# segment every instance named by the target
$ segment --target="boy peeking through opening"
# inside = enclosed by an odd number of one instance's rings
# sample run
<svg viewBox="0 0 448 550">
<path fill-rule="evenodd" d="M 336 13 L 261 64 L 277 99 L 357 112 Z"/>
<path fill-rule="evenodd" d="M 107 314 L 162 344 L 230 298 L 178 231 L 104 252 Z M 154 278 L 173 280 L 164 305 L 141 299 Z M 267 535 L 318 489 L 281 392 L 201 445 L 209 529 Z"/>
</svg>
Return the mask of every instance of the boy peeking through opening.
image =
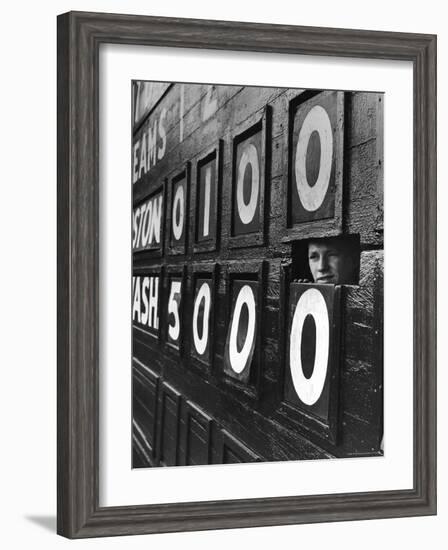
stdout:
<svg viewBox="0 0 448 550">
<path fill-rule="evenodd" d="M 356 244 L 353 239 L 341 237 L 330 237 L 332 238 L 310 239 L 307 246 L 307 258 L 311 281 L 307 278 L 303 279 L 296 279 L 297 282 L 313 282 L 319 284 L 332 284 L 336 285 L 345 284 L 356 284 L 359 270 L 359 263 Z"/>
</svg>

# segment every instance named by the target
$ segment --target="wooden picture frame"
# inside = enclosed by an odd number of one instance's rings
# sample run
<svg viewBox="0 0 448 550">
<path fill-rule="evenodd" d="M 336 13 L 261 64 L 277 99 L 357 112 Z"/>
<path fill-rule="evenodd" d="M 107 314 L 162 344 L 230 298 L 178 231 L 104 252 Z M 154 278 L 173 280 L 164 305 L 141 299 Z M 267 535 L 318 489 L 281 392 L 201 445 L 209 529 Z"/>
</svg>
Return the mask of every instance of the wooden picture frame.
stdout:
<svg viewBox="0 0 448 550">
<path fill-rule="evenodd" d="M 436 36 L 429 35 L 289 26 L 76 12 L 69 12 L 58 17 L 58 433 L 58 534 L 71 538 L 168 532 L 427 515 L 436 514 L 436 116 Z M 111 44 L 124 44 L 252 51 L 277 53 L 410 61 L 413 65 L 414 83 L 414 258 L 414 406 L 413 488 L 409 489 L 353 493 L 297 496 L 105 507 L 99 506 L 99 249 L 99 130 L 99 46 Z"/>
</svg>

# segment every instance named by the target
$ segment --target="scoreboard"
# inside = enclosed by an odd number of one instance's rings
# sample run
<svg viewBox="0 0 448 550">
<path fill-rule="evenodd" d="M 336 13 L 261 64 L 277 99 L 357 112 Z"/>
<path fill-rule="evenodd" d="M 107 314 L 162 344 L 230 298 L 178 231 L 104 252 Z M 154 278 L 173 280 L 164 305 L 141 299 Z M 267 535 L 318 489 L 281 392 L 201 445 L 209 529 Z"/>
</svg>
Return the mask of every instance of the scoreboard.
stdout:
<svg viewBox="0 0 448 550">
<path fill-rule="evenodd" d="M 132 190 L 133 194 L 132 233 L 133 267 L 131 316 L 133 325 L 132 375 L 133 379 L 133 468 L 141 467 L 382 455 L 383 412 L 383 95 L 376 93 L 286 89 L 135 81 L 133 87 Z M 307 245 L 310 239 L 328 240 L 336 238 L 354 243 L 356 275 L 348 284 L 318 284 L 309 275 Z"/>
</svg>

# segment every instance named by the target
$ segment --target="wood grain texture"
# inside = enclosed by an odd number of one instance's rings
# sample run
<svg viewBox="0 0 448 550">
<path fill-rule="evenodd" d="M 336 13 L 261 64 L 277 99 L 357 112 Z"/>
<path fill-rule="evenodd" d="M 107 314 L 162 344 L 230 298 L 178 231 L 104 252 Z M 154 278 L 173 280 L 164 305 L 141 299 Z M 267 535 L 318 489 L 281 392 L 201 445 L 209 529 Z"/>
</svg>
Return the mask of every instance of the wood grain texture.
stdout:
<svg viewBox="0 0 448 550">
<path fill-rule="evenodd" d="M 381 518 L 436 514 L 436 111 L 436 36 L 427 35 L 213 21 L 72 12 L 58 17 L 58 527 L 58 533 L 70 538 L 276 525 L 297 523 Z M 356 57 L 412 61 L 414 68 L 414 271 L 414 487 L 408 490 L 334 495 L 319 495 L 140 506 L 98 507 L 98 246 L 98 52 L 100 43 L 133 44 Z"/>
</svg>

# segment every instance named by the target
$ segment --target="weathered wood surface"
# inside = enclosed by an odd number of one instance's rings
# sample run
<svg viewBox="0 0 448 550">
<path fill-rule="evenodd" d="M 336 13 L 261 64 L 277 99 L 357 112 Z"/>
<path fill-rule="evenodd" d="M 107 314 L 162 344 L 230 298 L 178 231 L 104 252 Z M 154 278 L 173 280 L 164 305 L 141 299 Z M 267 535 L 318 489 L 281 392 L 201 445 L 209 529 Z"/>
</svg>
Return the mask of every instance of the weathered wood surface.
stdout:
<svg viewBox="0 0 448 550">
<path fill-rule="evenodd" d="M 347 193 L 345 197 L 345 223 L 344 232 L 360 235 L 362 245 L 368 245 L 382 248 L 383 242 L 383 126 L 383 103 L 384 94 L 359 93 L 349 94 L 349 104 L 347 108 L 347 144 L 345 150 L 345 172 Z"/>
<path fill-rule="evenodd" d="M 213 418 L 213 432 L 225 429 L 249 448 L 263 460 L 284 460 L 299 456 L 304 459 L 325 458 L 330 454 L 294 431 L 286 428 L 264 414 L 263 407 L 258 408 L 254 400 L 247 396 L 243 398 L 241 392 L 236 395 L 234 391 L 229 391 L 225 380 L 215 372 L 213 376 L 205 378 L 199 377 L 195 371 L 189 368 L 188 362 L 179 363 L 170 356 L 157 356 L 153 341 L 146 341 L 149 346 L 143 345 L 136 335 L 134 343 L 134 355 L 140 357 L 151 357 L 150 368 L 163 379 L 169 379 L 169 384 L 182 395 L 178 421 L 180 422 L 179 449 L 185 449 L 181 443 L 185 436 L 185 420 L 184 420 L 186 401 L 191 401 L 205 413 Z M 161 396 L 156 404 L 158 423 L 156 428 L 159 433 L 172 430 L 176 425 L 173 414 L 174 406 L 172 398 L 168 397 L 169 408 L 162 400 Z M 163 449 L 157 448 L 158 460 L 162 460 L 159 455 L 170 451 L 170 458 L 174 456 L 172 435 L 167 435 Z M 219 449 L 212 447 L 210 461 L 219 462 Z M 148 386 L 146 400 L 154 405 L 150 387 Z M 134 362 L 134 372 L 142 368 L 141 363 Z M 141 423 L 145 417 L 138 416 L 138 422 Z M 167 408 L 171 415 L 166 416 Z M 167 417 L 169 425 L 165 424 Z M 178 460 L 182 461 L 180 454 Z M 141 389 L 139 393 L 141 399 Z M 140 415 L 142 411 L 138 409 Z"/>
<path fill-rule="evenodd" d="M 222 430 L 226 430 L 262 460 L 277 460 L 334 456 L 358 456 L 379 454 L 382 429 L 382 282 L 383 212 L 382 189 L 382 94 L 345 93 L 344 155 L 342 233 L 359 235 L 361 248 L 360 284 L 344 288 L 342 300 L 343 320 L 340 409 L 340 421 L 337 446 L 302 432 L 293 421 L 287 420 L 277 414 L 282 401 L 284 364 L 284 326 L 282 320 L 286 306 L 281 288 L 282 264 L 307 260 L 295 257 L 293 242 L 282 241 L 286 226 L 285 195 L 288 184 L 288 158 L 289 102 L 305 91 L 267 88 L 173 84 L 134 133 L 134 144 L 159 123 L 163 112 L 166 147 L 164 153 L 147 171 L 143 170 L 133 187 L 134 205 L 148 196 L 165 180 L 169 182 L 191 162 L 188 243 L 184 253 L 155 259 L 143 253 L 134 255 L 134 269 L 141 273 L 154 268 L 187 268 L 187 285 L 183 303 L 184 323 L 182 330 L 183 354 L 176 354 L 164 344 L 162 333 L 160 340 L 134 329 L 134 356 L 174 388 L 180 394 L 177 460 L 181 463 L 207 461 L 218 462 L 223 459 L 223 441 Z M 272 117 L 266 154 L 270 155 L 266 192 L 265 240 L 263 245 L 236 249 L 231 247 L 232 171 L 233 137 L 237 128 L 242 128 L 263 115 L 268 104 Z M 242 257 L 247 262 L 267 262 L 263 292 L 262 327 L 256 384 L 245 385 L 229 379 L 223 371 L 224 354 L 229 318 L 228 273 L 242 268 Z M 191 192 L 197 177 L 197 164 L 220 140 L 222 144 L 221 186 L 216 246 L 213 250 L 194 248 L 195 194 Z M 191 322 L 194 296 L 191 267 L 203 265 L 206 272 L 211 262 L 219 262 L 220 272 L 216 283 L 215 318 L 213 329 L 213 356 L 208 366 L 191 358 L 192 346 Z M 186 421 L 187 400 L 211 418 L 209 439 L 205 438 L 202 421 Z M 310 227 L 305 223 L 298 239 L 312 235 L 324 237 L 334 233 L 328 224 Z M 158 431 L 163 418 L 159 395 L 157 405 Z M 189 437 L 194 458 L 187 456 Z M 196 436 L 187 432 L 194 424 Z M 166 306 L 161 306 L 161 325 Z M 157 147 L 162 147 L 158 129 Z M 160 300 L 167 300 L 166 291 Z M 167 224 L 171 217 L 164 215 Z"/>
<path fill-rule="evenodd" d="M 163 95 L 172 84 L 170 83 L 146 81 L 133 81 L 133 116 L 134 126 L 137 126 L 150 112 L 160 100 Z"/>
<path fill-rule="evenodd" d="M 344 359 L 342 363 L 341 380 L 341 400 L 343 404 L 340 452 L 345 455 L 356 455 L 378 453 L 382 433 L 381 428 L 382 422 L 383 334 L 383 251 L 366 251 L 361 254 L 360 275 L 360 287 L 346 287 L 344 310 L 344 327 L 343 350 Z"/>
</svg>

